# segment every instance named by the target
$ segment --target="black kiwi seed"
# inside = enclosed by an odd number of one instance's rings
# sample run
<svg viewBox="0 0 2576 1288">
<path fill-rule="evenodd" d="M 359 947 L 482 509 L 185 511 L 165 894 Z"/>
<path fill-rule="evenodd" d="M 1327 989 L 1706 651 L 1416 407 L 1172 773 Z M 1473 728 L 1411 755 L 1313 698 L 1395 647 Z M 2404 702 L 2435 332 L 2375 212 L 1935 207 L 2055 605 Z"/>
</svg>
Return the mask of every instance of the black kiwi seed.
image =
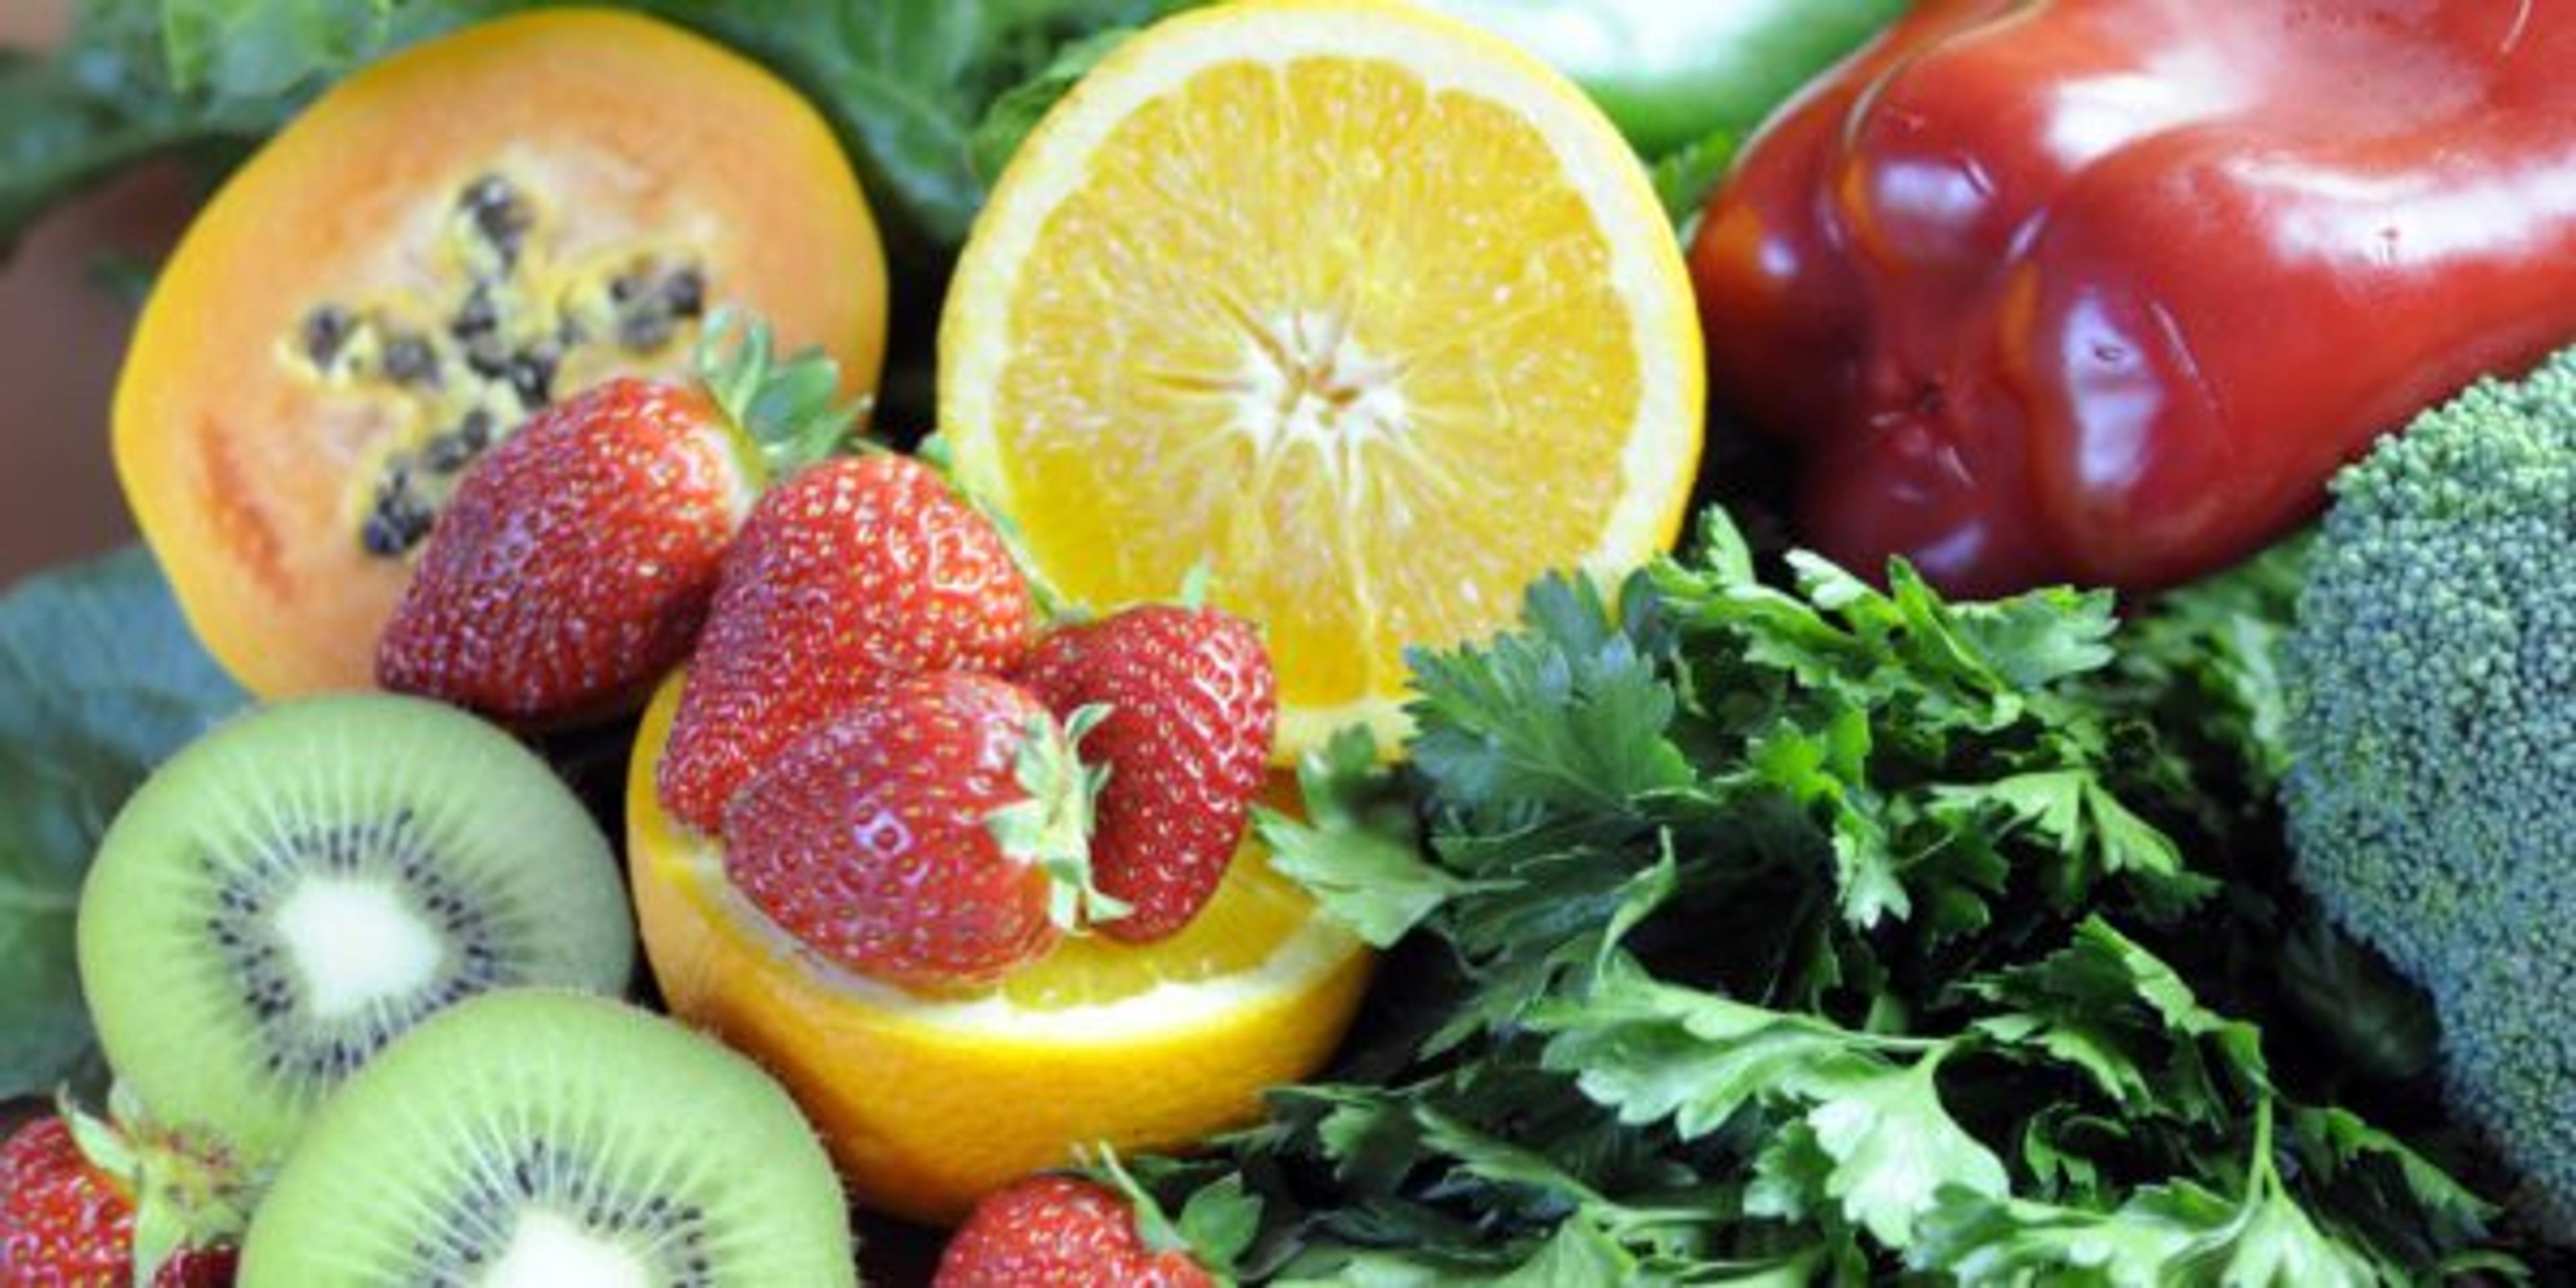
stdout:
<svg viewBox="0 0 2576 1288">
<path fill-rule="evenodd" d="M 159 769 L 123 808 L 101 843 L 77 922 L 82 986 L 117 1074 L 171 1120 L 195 1124 L 245 1165 L 264 1168 L 294 1142 L 307 1115 L 336 1087 L 412 1026 L 447 1005 L 502 984 L 540 983 L 609 992 L 623 986 L 633 966 L 633 928 L 612 851 L 589 815 L 544 763 L 506 734 L 450 707 L 393 694 L 312 698 L 264 708 L 220 726 Z M 460 932 L 423 908 L 431 898 L 474 905 L 485 920 Z"/>
<path fill-rule="evenodd" d="M 754 1064 L 680 1025 L 602 998 L 520 988 L 469 999 L 425 1023 L 369 1064 L 332 1100 L 257 1211 L 244 1246 L 242 1288 L 340 1288 L 364 1284 L 479 1285 L 498 1266 L 524 1270 L 542 1263 L 558 1282 L 608 1278 L 684 1288 L 850 1287 L 856 1280 L 845 1202 L 828 1160 L 787 1094 Z"/>
<path fill-rule="evenodd" d="M 232 974 L 251 998 L 263 1045 L 288 1067 L 299 1068 L 315 1079 L 334 1083 L 359 1066 L 387 1041 L 435 1009 L 428 995 L 415 996 L 409 1004 L 331 1023 L 298 1013 L 293 967 L 278 956 L 276 932 L 277 902 L 295 892 L 292 883 L 276 883 L 248 890 L 225 888 L 210 924 Z M 329 824 L 270 837 L 267 854 L 253 861 L 263 872 L 284 873 L 300 870 L 342 876 L 361 872 L 380 863 L 401 867 L 400 856 L 428 850 L 432 842 L 416 828 L 416 811 L 399 807 L 386 827 L 377 822 Z M 487 938 L 462 940 L 467 955 L 489 955 L 494 947 Z M 201 859 L 200 869 L 216 871 L 221 862 L 210 849 Z M 430 892 L 414 887 L 415 900 Z"/>
</svg>

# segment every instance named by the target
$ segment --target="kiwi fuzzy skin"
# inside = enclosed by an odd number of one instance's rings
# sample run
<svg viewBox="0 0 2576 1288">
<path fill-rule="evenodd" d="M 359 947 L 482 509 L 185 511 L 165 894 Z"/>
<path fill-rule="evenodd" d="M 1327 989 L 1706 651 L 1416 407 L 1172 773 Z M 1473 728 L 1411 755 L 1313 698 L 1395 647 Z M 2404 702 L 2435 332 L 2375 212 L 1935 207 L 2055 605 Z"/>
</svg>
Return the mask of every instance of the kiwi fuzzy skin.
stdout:
<svg viewBox="0 0 2576 1288">
<path fill-rule="evenodd" d="M 605 835 L 541 760 L 499 730 L 452 708 L 394 695 L 345 693 L 262 707 L 214 729 L 157 769 L 110 824 L 83 890 L 76 935 L 81 981 L 111 1068 L 150 1122 L 256 1177 L 273 1167 L 298 1136 L 315 1103 L 418 1015 L 488 987 L 541 983 L 615 994 L 633 973 L 634 931 L 619 868 Z M 392 888 L 397 861 L 424 875 L 383 899 L 407 907 L 435 948 L 440 989 L 340 1018 L 330 1032 L 346 1035 L 317 1067 L 273 1068 L 274 1035 L 309 1022 L 310 969 L 256 899 L 283 900 L 302 887 L 293 872 L 335 841 L 356 858 L 343 884 Z M 325 966 L 362 971 L 379 945 L 364 934 L 336 935 Z M 500 960 L 463 965 L 455 925 L 471 924 Z M 265 948 L 266 1002 L 245 994 L 245 961 Z M 424 887 L 463 901 L 436 915 L 469 920 L 438 925 L 416 898 Z M 405 849 L 388 859 L 388 836 Z"/>
<path fill-rule="evenodd" d="M 444 1281 L 422 1265 L 422 1247 L 480 1224 L 502 1242 L 482 1249 L 481 1267 L 502 1259 L 518 1223 L 533 1207 L 580 1224 L 583 1209 L 617 1211 L 625 1233 L 593 1236 L 660 1242 L 670 1263 L 652 1266 L 652 1282 L 686 1282 L 707 1288 L 857 1285 L 856 1248 L 840 1183 L 818 1140 L 782 1087 L 750 1060 L 678 1023 L 609 999 L 559 990 L 511 988 L 465 1001 L 424 1022 L 370 1063 L 325 1106 L 260 1207 L 243 1248 L 240 1288 L 316 1288 Z M 581 1177 L 558 1187 L 588 1198 L 525 1198 L 530 1170 Z M 697 1235 L 681 1252 L 673 1215 L 684 1211 Z"/>
</svg>

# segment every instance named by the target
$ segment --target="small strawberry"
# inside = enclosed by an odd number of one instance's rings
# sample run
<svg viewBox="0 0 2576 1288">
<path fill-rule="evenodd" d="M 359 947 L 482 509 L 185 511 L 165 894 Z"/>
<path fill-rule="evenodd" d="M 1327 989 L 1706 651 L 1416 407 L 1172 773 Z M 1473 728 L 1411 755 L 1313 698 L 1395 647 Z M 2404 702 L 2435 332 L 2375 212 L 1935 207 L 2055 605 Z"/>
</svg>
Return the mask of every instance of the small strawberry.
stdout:
<svg viewBox="0 0 2576 1288">
<path fill-rule="evenodd" d="M 1000 533 L 930 468 L 905 456 L 879 455 L 833 460 L 806 470 L 763 496 L 725 559 L 722 579 L 657 772 L 658 793 L 669 812 L 705 832 L 719 829 L 732 794 L 763 764 L 804 733 L 902 677 L 950 670 L 1002 672 L 1027 649 L 1032 611 L 1030 590 Z"/>
<path fill-rule="evenodd" d="M 901 680 L 799 739 L 755 775 L 732 800 L 724 821 L 726 868 L 734 884 L 785 931 L 851 970 L 905 986 L 927 988 L 987 981 L 1048 951 L 1075 920 L 1086 882 L 1086 850 L 1094 776 L 1076 760 L 1073 745 L 1090 714 L 1062 726 L 1027 691 L 993 676 L 945 671 Z"/>
<path fill-rule="evenodd" d="M 1150 942 L 1178 932 L 1204 906 L 1221 880 L 1244 833 L 1249 808 L 1264 779 L 1277 717 L 1276 677 L 1257 632 L 1242 620 L 1213 610 L 1149 604 L 1101 620 L 1059 628 L 1041 640 L 1018 677 L 1059 714 L 1092 705 L 1106 706 L 1109 714 L 1085 740 L 1085 757 L 1110 769 L 1098 806 L 1091 867 L 1099 892 L 1130 907 L 1127 915 L 1096 924 L 1099 932 L 1126 942 Z"/>
<path fill-rule="evenodd" d="M 754 322 L 741 342 L 725 347 L 722 316 L 701 353 L 702 382 L 686 386 L 634 378 L 615 379 L 547 409 L 487 453 L 459 483 L 381 640 L 376 668 L 383 687 L 453 702 L 520 725 L 556 725 L 616 713 L 685 658 L 708 611 L 725 552 L 767 478 L 827 452 L 847 430 L 852 417 L 827 405 L 837 383 L 831 361 L 817 354 L 773 367 L 766 331 Z"/>
<path fill-rule="evenodd" d="M 54 1114 L 31 1121 L 0 1145 L 0 1285 L 123 1286 L 135 1280 L 135 1210 L 126 1185 L 86 1154 L 70 1119 Z M 150 1281 L 156 1288 L 222 1288 L 232 1282 L 236 1253 L 232 1247 L 180 1248 L 161 1258 Z M 92 1121 L 81 1134 L 110 1130 Z"/>
<path fill-rule="evenodd" d="M 1115 1191 L 1093 1182 L 1055 1174 L 1027 1178 L 984 1198 L 952 1238 L 942 1256 L 931 1288 L 1213 1288 L 1214 1278 L 1183 1247 L 1156 1248 L 1140 1230 L 1136 1210 Z"/>
</svg>

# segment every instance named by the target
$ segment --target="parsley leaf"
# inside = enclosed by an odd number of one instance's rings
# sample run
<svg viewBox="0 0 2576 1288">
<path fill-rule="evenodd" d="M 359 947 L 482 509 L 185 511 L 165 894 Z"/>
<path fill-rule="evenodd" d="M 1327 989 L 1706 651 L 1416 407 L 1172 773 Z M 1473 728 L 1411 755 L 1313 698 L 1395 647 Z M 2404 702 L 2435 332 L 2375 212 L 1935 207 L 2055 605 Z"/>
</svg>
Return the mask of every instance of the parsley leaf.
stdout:
<svg viewBox="0 0 2576 1288">
<path fill-rule="evenodd" d="M 1611 585 L 1560 575 L 1531 587 L 1519 628 L 1472 646 L 1414 653 L 1410 766 L 1385 768 L 1363 739 L 1340 742 L 1306 764 L 1307 818 L 1264 817 L 1263 833 L 1331 915 L 1446 972 L 1393 1051 L 1373 1043 L 1369 1079 L 1280 1089 L 1267 1123 L 1226 1143 L 1223 1162 L 1263 1204 L 1248 1269 L 1352 1283 L 2095 1282 L 2396 1283 L 2491 1260 L 2487 1206 L 2427 1156 L 2346 1110 L 2297 1099 L 2255 1025 L 2202 995 L 2199 941 L 2259 923 L 2203 857 L 2213 835 L 2151 695 L 2125 663 L 2109 597 L 2052 589 L 1990 603 L 1949 603 L 1901 563 L 1880 587 L 1810 555 L 1789 554 L 1774 577 L 1721 512 L 1710 514 L 1698 548 Z M 1206 1168 L 1166 1173 L 1176 1198 L 1214 1182 Z"/>
</svg>

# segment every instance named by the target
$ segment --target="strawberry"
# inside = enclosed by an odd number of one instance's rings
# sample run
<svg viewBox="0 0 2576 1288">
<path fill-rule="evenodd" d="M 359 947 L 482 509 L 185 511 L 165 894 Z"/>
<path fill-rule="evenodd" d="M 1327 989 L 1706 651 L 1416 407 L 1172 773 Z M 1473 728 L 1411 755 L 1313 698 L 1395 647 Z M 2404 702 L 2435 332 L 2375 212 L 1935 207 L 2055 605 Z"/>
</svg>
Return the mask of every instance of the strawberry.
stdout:
<svg viewBox="0 0 2576 1288">
<path fill-rule="evenodd" d="M 69 1120 L 56 1113 L 29 1122 L 0 1146 L 0 1285 L 120 1286 L 133 1282 L 135 1273 L 134 1206 L 125 1188 L 85 1154 Z M 157 1288 L 219 1288 L 232 1282 L 236 1252 L 230 1247 L 180 1249 L 161 1260 L 150 1281 Z"/>
<path fill-rule="evenodd" d="M 733 883 L 779 927 L 850 970 L 908 987 L 931 988 L 987 981 L 1051 949 L 1074 920 L 1083 893 L 1093 776 L 1074 757 L 1081 726 L 1063 727 L 1027 691 L 997 677 L 944 671 L 903 679 L 818 727 L 780 753 L 734 796 L 724 820 L 726 870 Z"/>
<path fill-rule="evenodd" d="M 807 470 L 763 496 L 725 559 L 722 579 L 657 772 L 658 793 L 671 814 L 706 832 L 720 828 L 729 798 L 758 768 L 804 733 L 896 680 L 941 670 L 1003 672 L 1027 651 L 1032 611 L 1030 590 L 999 532 L 928 467 L 906 457 L 883 455 L 833 460 Z"/>
<path fill-rule="evenodd" d="M 376 672 L 383 687 L 453 702 L 520 725 L 556 725 L 612 714 L 639 699 L 656 679 L 685 658 L 708 611 L 726 551 L 767 477 L 829 451 L 851 420 L 827 405 L 837 382 L 830 361 L 816 354 L 773 368 L 766 331 L 754 322 L 743 342 L 704 349 L 702 383 L 686 386 L 634 378 L 615 379 L 547 409 L 493 448 L 460 480 L 379 643 Z"/>
<path fill-rule="evenodd" d="M 1263 782 L 1277 717 L 1276 678 L 1265 647 L 1248 623 L 1215 610 L 1148 604 L 1097 621 L 1060 627 L 1040 641 L 1018 677 L 1059 715 L 1097 703 L 1109 712 L 1085 741 L 1085 755 L 1110 771 L 1098 802 L 1091 870 L 1099 892 L 1130 907 L 1127 915 L 1096 924 L 1101 933 L 1127 942 L 1150 942 L 1178 932 L 1207 904 L 1244 833 L 1250 804 Z"/>
<path fill-rule="evenodd" d="M 957 1231 L 943 1254 L 931 1288 L 1213 1288 L 1213 1277 L 1182 1248 L 1156 1249 L 1140 1231 L 1135 1209 L 1115 1191 L 1090 1181 L 1053 1174 L 1027 1178 L 986 1197 Z"/>
</svg>

